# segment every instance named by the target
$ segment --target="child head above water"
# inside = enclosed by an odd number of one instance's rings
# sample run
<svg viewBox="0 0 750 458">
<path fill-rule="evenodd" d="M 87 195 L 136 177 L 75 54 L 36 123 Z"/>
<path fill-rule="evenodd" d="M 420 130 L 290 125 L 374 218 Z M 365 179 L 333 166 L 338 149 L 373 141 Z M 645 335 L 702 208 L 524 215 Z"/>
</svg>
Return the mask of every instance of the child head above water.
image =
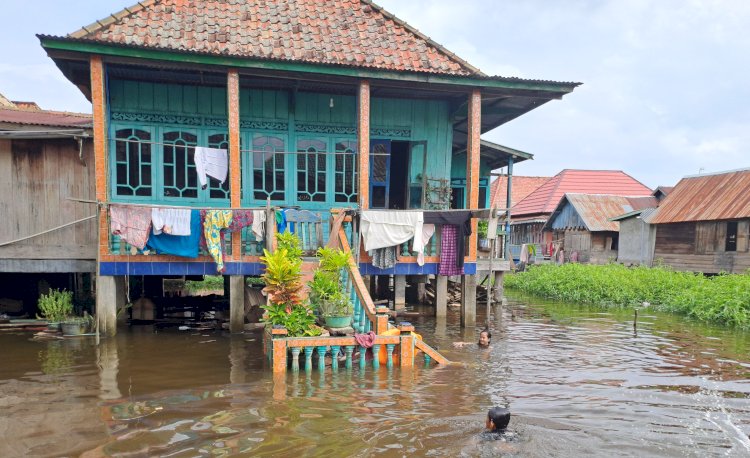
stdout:
<svg viewBox="0 0 750 458">
<path fill-rule="evenodd" d="M 492 337 L 490 332 L 489 329 L 483 329 L 480 333 L 478 343 L 478 345 L 483 347 L 487 347 L 490 345 L 491 337 Z"/>
<path fill-rule="evenodd" d="M 507 427 L 509 423 L 511 414 L 509 410 L 505 408 L 497 407 L 493 407 L 488 411 L 486 423 L 486 428 L 494 432 L 500 432 L 504 431 Z"/>
</svg>

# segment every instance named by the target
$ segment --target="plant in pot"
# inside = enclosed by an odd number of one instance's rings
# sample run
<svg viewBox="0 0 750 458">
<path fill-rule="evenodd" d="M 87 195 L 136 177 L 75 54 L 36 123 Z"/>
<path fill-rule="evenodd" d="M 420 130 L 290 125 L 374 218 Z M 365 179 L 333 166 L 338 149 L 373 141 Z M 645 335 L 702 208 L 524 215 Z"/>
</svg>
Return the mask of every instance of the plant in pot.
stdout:
<svg viewBox="0 0 750 458">
<path fill-rule="evenodd" d="M 319 248 L 317 255 L 320 259 L 319 267 L 314 274 L 313 280 L 308 284 L 310 291 L 310 301 L 325 321 L 328 327 L 339 328 L 350 326 L 353 312 L 353 306 L 345 291 L 342 279 L 343 269 L 349 264 L 350 254 L 339 249 L 327 248 Z"/>
<path fill-rule="evenodd" d="M 55 289 L 50 290 L 48 294 L 42 294 L 38 301 L 38 307 L 43 316 L 48 322 L 48 329 L 58 331 L 60 330 L 60 323 L 67 319 L 73 313 L 72 293 L 71 291 Z"/>
<path fill-rule="evenodd" d="M 489 239 L 487 238 L 488 232 L 488 220 L 479 220 L 477 229 L 478 239 L 478 249 L 482 251 L 490 251 L 490 246 Z"/>
<path fill-rule="evenodd" d="M 268 303 L 262 307 L 265 311 L 263 321 L 273 326 L 285 326 L 290 337 L 311 336 L 321 335 L 322 330 L 315 325 L 315 315 L 304 299 L 301 268 L 302 264 L 300 241 L 296 235 L 287 232 L 277 234 L 277 250 L 271 253 L 264 249 L 264 256 L 260 259 L 265 265 L 265 272 L 261 277 L 266 285 L 264 290 L 268 298 Z"/>
<path fill-rule="evenodd" d="M 61 324 L 63 334 L 68 336 L 88 334 L 94 329 L 95 323 L 95 316 L 84 312 L 84 316 L 75 316 L 66 318 Z"/>
</svg>

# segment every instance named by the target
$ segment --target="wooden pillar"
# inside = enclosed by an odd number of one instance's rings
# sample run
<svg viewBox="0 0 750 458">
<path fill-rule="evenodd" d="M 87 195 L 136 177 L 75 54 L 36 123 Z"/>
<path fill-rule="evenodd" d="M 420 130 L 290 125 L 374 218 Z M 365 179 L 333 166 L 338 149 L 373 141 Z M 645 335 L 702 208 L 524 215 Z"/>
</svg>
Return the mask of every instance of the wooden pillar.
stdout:
<svg viewBox="0 0 750 458">
<path fill-rule="evenodd" d="M 469 96 L 468 117 L 467 160 L 467 175 L 466 179 L 467 199 L 467 208 L 474 209 L 478 209 L 480 161 L 480 144 L 481 122 L 481 94 L 479 90 L 475 88 Z M 477 219 L 472 217 L 472 234 L 469 240 L 468 261 L 475 262 L 477 258 Z"/>
<path fill-rule="evenodd" d="M 462 279 L 462 290 L 461 313 L 461 327 L 472 327 L 476 326 L 476 275 L 465 275 L 461 277 Z"/>
<path fill-rule="evenodd" d="M 406 275 L 394 275 L 394 306 L 395 310 L 404 310 L 406 303 Z"/>
<path fill-rule="evenodd" d="M 240 137 L 239 76 L 237 70 L 229 70 L 227 74 L 227 94 L 229 149 L 229 169 L 228 178 L 230 182 L 230 206 L 235 209 L 241 207 L 241 176 Z M 241 231 L 232 235 L 232 259 L 239 260 L 241 256 Z"/>
<path fill-rule="evenodd" d="M 245 279 L 243 275 L 233 275 L 229 277 L 229 291 L 230 313 L 230 333 L 240 333 L 244 331 L 244 295 Z"/>
<path fill-rule="evenodd" d="M 436 310 L 436 317 L 443 317 L 447 316 L 448 288 L 448 276 L 438 275 L 436 278 L 436 290 L 435 294 Z"/>
<path fill-rule="evenodd" d="M 361 209 L 365 209 L 369 208 L 369 172 L 370 166 L 369 162 L 370 146 L 370 83 L 366 80 L 360 81 L 358 97 L 358 156 L 359 160 L 358 179 L 358 187 L 359 205 Z"/>
</svg>

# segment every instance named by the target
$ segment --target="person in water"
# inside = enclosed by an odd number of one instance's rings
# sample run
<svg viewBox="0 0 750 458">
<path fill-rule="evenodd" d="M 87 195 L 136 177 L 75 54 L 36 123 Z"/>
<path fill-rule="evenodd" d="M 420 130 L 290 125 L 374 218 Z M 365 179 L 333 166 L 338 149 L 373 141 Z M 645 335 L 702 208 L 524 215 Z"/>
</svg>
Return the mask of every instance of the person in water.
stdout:
<svg viewBox="0 0 750 458">
<path fill-rule="evenodd" d="M 484 348 L 489 348 L 491 340 L 492 335 L 489 329 L 483 329 L 480 333 L 478 342 L 477 343 L 478 346 Z M 454 342 L 453 345 L 454 347 L 459 348 L 464 346 L 473 344 L 473 342 Z"/>
<path fill-rule="evenodd" d="M 487 412 L 486 429 L 493 433 L 501 433 L 505 431 L 510 421 L 511 415 L 509 409 L 498 407 L 493 407 Z"/>
</svg>

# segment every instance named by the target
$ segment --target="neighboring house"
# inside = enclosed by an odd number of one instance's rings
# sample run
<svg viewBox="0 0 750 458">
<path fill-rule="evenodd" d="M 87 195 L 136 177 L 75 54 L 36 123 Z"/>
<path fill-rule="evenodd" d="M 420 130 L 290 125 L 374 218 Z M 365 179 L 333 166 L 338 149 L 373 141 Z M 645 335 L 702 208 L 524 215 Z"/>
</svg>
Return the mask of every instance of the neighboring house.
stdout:
<svg viewBox="0 0 750 458">
<path fill-rule="evenodd" d="M 506 166 L 515 157 L 496 148 L 484 155 L 480 135 L 573 90 L 579 84 L 489 76 L 368 0 L 346 1 L 279 0 L 228 2 L 222 0 L 180 1 L 141 2 L 63 37 L 39 36 L 42 46 L 68 79 L 92 100 L 97 178 L 96 199 L 103 203 L 102 221 L 107 222 L 106 204 L 119 203 L 242 209 L 292 206 L 316 212 L 328 220 L 331 208 L 414 209 L 448 208 L 463 179 L 464 207 L 479 208 L 481 179 L 489 180 L 491 169 Z M 99 229 L 99 272 L 97 305 L 103 332 L 114 332 L 114 307 L 126 273 L 151 276 L 216 273 L 216 264 L 206 255 L 193 260 L 171 256 L 129 256 L 103 223 Z M 265 240 L 247 239 L 233 236 L 225 265 L 230 281 L 231 316 L 240 312 L 233 298 L 243 275 L 258 275 L 262 268 L 259 257 Z M 375 269 L 364 252 L 360 258 L 362 275 L 423 275 L 436 273 L 441 254 L 430 246 L 423 266 L 412 253 L 401 253 L 395 268 Z M 197 146 L 228 149 L 229 176 L 223 183 L 210 177 L 206 187 L 199 185 L 192 157 Z M 470 237 L 463 271 L 470 277 L 476 272 L 476 234 Z"/>
<path fill-rule="evenodd" d="M 710 273 L 741 273 L 750 268 L 749 242 L 750 238 L 750 168 L 727 172 L 690 176 L 683 178 L 662 202 L 650 221 L 656 228 L 654 262 L 670 266 L 677 270 Z"/>
<path fill-rule="evenodd" d="M 654 206 L 647 208 L 633 210 L 610 219 L 619 223 L 619 238 L 617 258 L 617 262 L 628 265 L 640 265 L 651 266 L 653 262 L 653 257 L 656 232 L 656 227 L 650 224 L 651 219 L 662 200 L 672 191 L 673 187 L 659 186 L 652 194 L 656 202 Z"/>
<path fill-rule="evenodd" d="M 531 193 L 547 182 L 551 177 L 512 175 L 511 188 L 512 186 L 511 197 L 511 207 L 515 205 Z M 491 191 L 490 206 L 497 208 L 507 208 L 507 190 L 508 182 L 507 175 L 500 175 L 492 182 Z"/>
<path fill-rule="evenodd" d="M 586 170 L 564 169 L 511 208 L 511 230 L 510 239 L 511 251 L 516 259 L 521 244 L 535 244 L 540 246 L 541 254 L 550 255 L 548 247 L 553 240 L 551 232 L 544 233 L 543 228 L 565 193 L 602 194 L 637 197 L 651 195 L 652 190 L 622 171 L 606 170 Z"/>
<path fill-rule="evenodd" d="M 90 274 L 96 272 L 96 206 L 81 200 L 94 200 L 94 162 L 91 135 L 92 120 L 90 115 L 42 110 L 34 102 L 13 102 L 0 95 L 0 216 L 0 299 L 6 299 L 5 308 L 0 303 L 0 312 L 34 314 L 39 293 L 50 287 L 66 288 L 83 294 L 84 284 L 90 285 Z M 19 301 L 21 309 L 7 305 Z"/>
<path fill-rule="evenodd" d="M 550 232 L 554 248 L 563 250 L 566 261 L 574 260 L 585 263 L 602 264 L 615 260 L 618 256 L 619 234 L 618 223 L 610 219 L 627 212 L 656 206 L 656 199 L 652 197 L 628 197 L 611 195 L 566 193 L 550 216 L 543 229 L 546 232 Z M 547 251 L 554 252 L 553 248 L 547 247 Z"/>
</svg>

